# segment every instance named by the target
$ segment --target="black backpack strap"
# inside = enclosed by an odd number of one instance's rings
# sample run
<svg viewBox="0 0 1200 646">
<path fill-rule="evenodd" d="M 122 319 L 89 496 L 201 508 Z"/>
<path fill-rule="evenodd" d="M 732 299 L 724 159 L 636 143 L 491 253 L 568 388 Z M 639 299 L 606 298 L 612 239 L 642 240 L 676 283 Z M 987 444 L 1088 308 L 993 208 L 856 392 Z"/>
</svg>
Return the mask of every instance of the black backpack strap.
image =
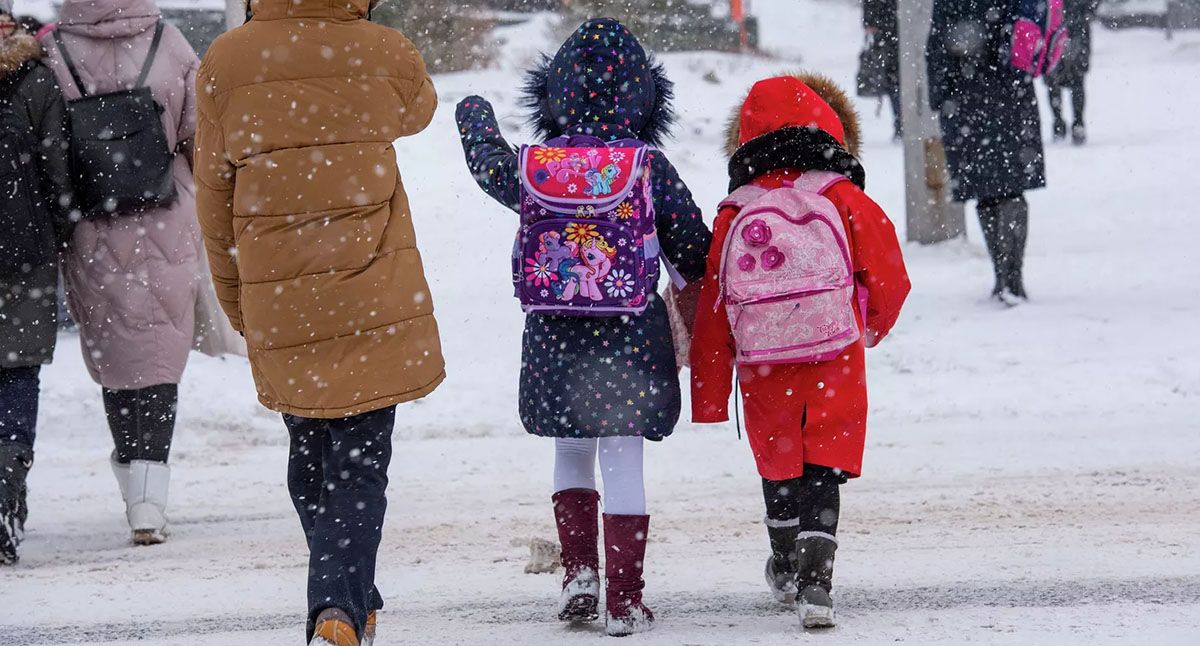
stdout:
<svg viewBox="0 0 1200 646">
<path fill-rule="evenodd" d="M 143 86 L 153 65 L 154 60 L 160 43 L 163 31 L 163 24 L 161 20 L 156 23 L 156 27 L 150 47 L 147 56 L 134 87 L 139 87 Z"/>
<path fill-rule="evenodd" d="M 87 90 L 79 75 L 73 60 L 66 46 L 60 29 L 56 29 L 52 31 L 53 37 L 62 55 L 63 61 L 71 75 L 82 97 L 88 96 Z"/>
</svg>

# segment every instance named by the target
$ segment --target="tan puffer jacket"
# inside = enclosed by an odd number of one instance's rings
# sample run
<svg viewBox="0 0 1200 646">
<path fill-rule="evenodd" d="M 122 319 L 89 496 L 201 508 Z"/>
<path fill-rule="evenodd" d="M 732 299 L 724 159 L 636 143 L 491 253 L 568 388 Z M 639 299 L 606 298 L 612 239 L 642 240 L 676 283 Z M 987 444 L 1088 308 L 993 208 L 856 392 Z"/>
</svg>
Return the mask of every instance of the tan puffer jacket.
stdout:
<svg viewBox="0 0 1200 646">
<path fill-rule="evenodd" d="M 337 418 L 373 410 L 426 396 L 444 379 L 444 365 L 433 307 L 392 142 L 426 128 L 436 108 L 436 94 L 419 53 L 401 33 L 364 20 L 369 0 L 254 0 L 252 21 L 216 39 L 204 58 L 197 78 L 198 126 L 195 165 L 198 213 L 219 298 L 234 327 L 245 335 L 261 403 L 275 410 L 304 417 Z"/>
</svg>

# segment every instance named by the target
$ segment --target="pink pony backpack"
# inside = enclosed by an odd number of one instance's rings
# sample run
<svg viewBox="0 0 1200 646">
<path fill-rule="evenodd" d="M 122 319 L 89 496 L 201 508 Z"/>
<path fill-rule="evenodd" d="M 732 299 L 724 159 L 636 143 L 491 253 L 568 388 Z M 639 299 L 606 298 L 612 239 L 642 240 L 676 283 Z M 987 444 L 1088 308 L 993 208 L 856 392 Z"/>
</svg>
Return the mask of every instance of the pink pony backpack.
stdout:
<svg viewBox="0 0 1200 646">
<path fill-rule="evenodd" d="M 805 363 L 830 361 L 861 337 L 854 307 L 855 279 L 848 238 L 840 213 L 824 193 L 846 177 L 832 172 L 814 171 L 805 173 L 794 182 L 774 190 L 748 185 L 738 188 L 719 205 L 738 208 L 723 248 L 720 275 L 720 291 L 735 339 L 737 361 L 742 364 Z"/>
</svg>

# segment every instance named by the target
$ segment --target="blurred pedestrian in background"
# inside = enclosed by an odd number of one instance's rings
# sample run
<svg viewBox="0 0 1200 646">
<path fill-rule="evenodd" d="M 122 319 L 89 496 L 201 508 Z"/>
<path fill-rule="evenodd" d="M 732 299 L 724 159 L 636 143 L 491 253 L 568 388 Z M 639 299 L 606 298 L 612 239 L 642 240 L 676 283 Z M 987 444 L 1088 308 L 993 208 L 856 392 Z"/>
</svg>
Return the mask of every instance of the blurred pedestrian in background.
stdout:
<svg viewBox="0 0 1200 646">
<path fill-rule="evenodd" d="M 167 463 L 174 434 L 178 388 L 193 343 L 198 283 L 202 271 L 190 163 L 195 126 L 194 79 L 199 60 L 181 32 L 163 21 L 154 0 L 64 0 L 56 28 L 45 41 L 50 60 L 71 110 L 72 100 L 125 90 L 138 85 L 139 74 L 146 70 L 144 83 L 158 105 L 173 175 L 175 200 L 166 206 L 125 213 L 91 214 L 78 224 L 64 262 L 68 304 L 79 329 L 85 362 L 93 379 L 102 386 L 102 396 L 115 448 L 110 461 L 124 500 L 134 542 L 141 544 L 159 543 L 166 539 L 167 521 L 165 517 L 170 471 Z"/>
<path fill-rule="evenodd" d="M 890 103 L 893 117 L 894 139 L 899 140 L 902 134 L 902 112 L 900 102 L 897 0 L 863 0 L 863 24 L 865 31 L 865 46 L 860 56 L 858 78 L 858 95 L 868 97 L 887 97 Z"/>
<path fill-rule="evenodd" d="M 1072 110 L 1071 140 L 1076 145 L 1082 145 L 1088 141 L 1084 115 L 1086 102 L 1085 79 L 1090 69 L 1091 51 L 1091 24 L 1095 18 L 1100 0 L 1065 0 L 1065 18 L 1069 39 L 1064 55 L 1057 67 L 1046 75 L 1045 79 L 1054 120 L 1053 133 L 1055 142 L 1064 140 L 1068 134 L 1063 105 L 1065 91 L 1070 91 Z"/>
<path fill-rule="evenodd" d="M 1032 77 L 1010 64 L 1009 55 L 1015 14 L 1012 0 L 934 0 L 931 29 L 926 49 L 930 105 L 938 110 L 955 201 L 977 200 L 977 212 L 994 269 L 993 299 L 1010 306 L 1027 299 L 1022 274 L 1028 227 L 1028 206 L 1023 193 L 1045 186 L 1044 155 L 1038 108 Z"/>
</svg>

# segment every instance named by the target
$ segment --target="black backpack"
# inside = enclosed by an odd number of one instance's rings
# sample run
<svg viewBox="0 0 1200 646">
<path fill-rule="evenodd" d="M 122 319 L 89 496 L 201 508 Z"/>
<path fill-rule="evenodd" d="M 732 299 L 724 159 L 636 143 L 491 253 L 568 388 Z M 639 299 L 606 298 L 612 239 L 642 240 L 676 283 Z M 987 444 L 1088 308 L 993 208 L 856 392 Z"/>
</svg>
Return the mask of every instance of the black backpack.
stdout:
<svg viewBox="0 0 1200 646">
<path fill-rule="evenodd" d="M 89 96 L 59 31 L 54 31 L 54 39 L 82 97 L 68 102 L 72 175 L 76 200 L 85 217 L 129 214 L 172 204 L 177 199 L 173 171 L 174 152 L 169 147 L 161 119 L 162 108 L 154 99 L 150 88 L 143 86 L 153 63 L 163 33 L 163 24 L 158 22 L 147 57 L 134 88 Z"/>
<path fill-rule="evenodd" d="M 27 64 L 0 82 L 0 278 L 16 278 L 46 264 L 54 252 L 50 216 L 41 206 L 37 170 L 38 143 L 26 122 L 17 113 L 19 107 L 15 92 L 20 81 L 31 70 L 32 63 Z"/>
</svg>

